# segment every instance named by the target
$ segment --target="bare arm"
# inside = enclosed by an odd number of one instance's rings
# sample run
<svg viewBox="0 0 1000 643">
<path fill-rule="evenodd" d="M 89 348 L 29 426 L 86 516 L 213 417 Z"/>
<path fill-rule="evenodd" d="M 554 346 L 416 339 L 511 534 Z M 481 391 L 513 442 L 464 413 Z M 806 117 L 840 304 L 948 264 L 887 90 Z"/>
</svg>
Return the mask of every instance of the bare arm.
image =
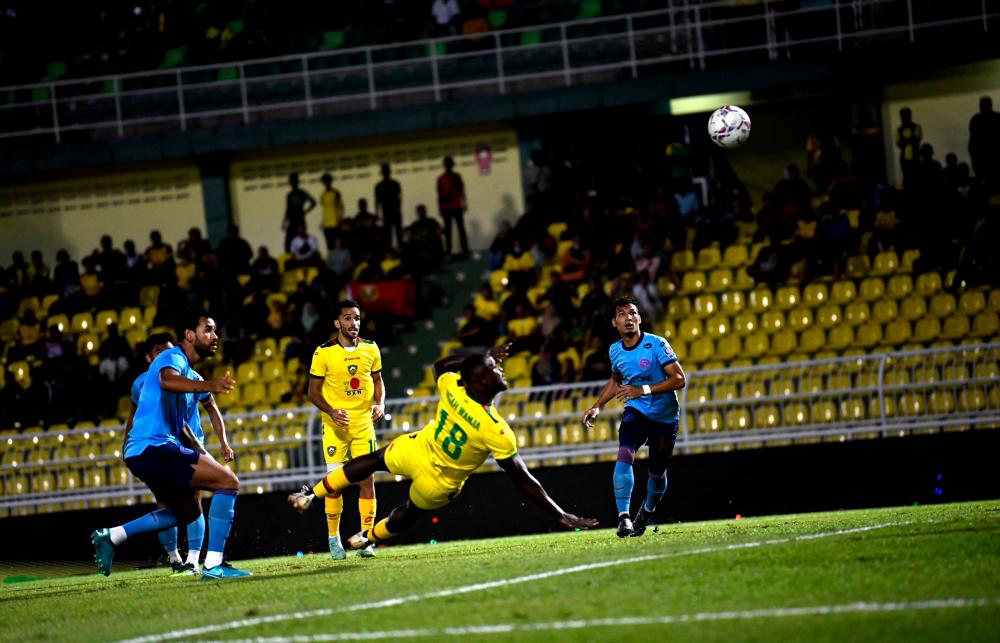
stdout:
<svg viewBox="0 0 1000 643">
<path fill-rule="evenodd" d="M 202 401 L 202 405 L 207 412 L 220 445 L 221 451 L 223 458 L 227 462 L 233 461 L 234 453 L 228 442 L 224 420 L 220 410 L 213 396 L 210 395 Z"/>
<path fill-rule="evenodd" d="M 438 360 L 434 364 L 434 376 L 436 381 L 443 374 L 447 372 L 459 372 L 462 361 L 476 353 L 461 353 L 450 355 Z M 502 364 L 506 358 L 511 344 L 507 343 L 502 345 L 492 347 L 487 353 L 499 364 Z"/>
<path fill-rule="evenodd" d="M 379 422 L 384 416 L 385 392 L 384 382 L 380 372 L 372 373 L 374 388 L 374 396 L 372 410 L 372 418 L 373 422 Z"/>
<path fill-rule="evenodd" d="M 235 387 L 235 382 L 228 371 L 223 377 L 210 380 L 200 381 L 188 379 L 172 368 L 166 367 L 159 371 L 159 382 L 162 390 L 174 393 L 230 393 Z"/>
<path fill-rule="evenodd" d="M 663 367 L 663 371 L 667 378 L 650 386 L 650 393 L 655 394 L 673 391 L 683 388 L 686 384 L 686 377 L 678 361 L 675 361 Z M 620 388 L 616 395 L 618 398 L 624 402 L 644 395 L 643 388 L 635 386 L 625 386 Z"/>
<path fill-rule="evenodd" d="M 540 483 L 528 470 L 519 454 L 515 454 L 513 457 L 497 461 L 498 465 L 510 476 L 519 489 L 537 505 L 551 515 L 563 526 L 567 528 L 587 528 L 597 526 L 597 520 L 588 518 L 581 518 L 566 512 L 550 497 Z"/>
<path fill-rule="evenodd" d="M 322 393 L 322 389 L 324 378 L 314 376 L 310 376 L 311 378 L 309 383 L 308 394 L 310 401 L 322 412 L 328 415 L 334 423 L 340 426 L 348 426 L 349 422 L 349 415 L 346 410 L 338 409 L 333 408 L 325 399 Z"/>
<path fill-rule="evenodd" d="M 582 419 L 583 424 L 587 428 L 592 428 L 592 421 L 599 413 L 601 408 L 608 402 L 615 397 L 620 388 L 622 378 L 620 374 L 613 374 L 603 388 L 594 404 L 586 411 Z"/>
</svg>

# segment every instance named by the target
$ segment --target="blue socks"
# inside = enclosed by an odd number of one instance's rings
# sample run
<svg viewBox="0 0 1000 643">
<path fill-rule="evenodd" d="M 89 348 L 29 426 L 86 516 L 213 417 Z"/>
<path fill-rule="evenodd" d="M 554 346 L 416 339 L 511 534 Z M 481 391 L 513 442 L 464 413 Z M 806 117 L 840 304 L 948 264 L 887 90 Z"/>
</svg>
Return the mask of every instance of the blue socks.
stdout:
<svg viewBox="0 0 1000 643">
<path fill-rule="evenodd" d="M 619 514 L 625 513 L 629 513 L 631 497 L 634 484 L 634 476 L 632 464 L 618 461 L 615 466 L 613 477 L 614 491 L 616 504 Z"/>
<path fill-rule="evenodd" d="M 229 535 L 235 514 L 234 507 L 237 497 L 238 491 L 226 489 L 224 490 L 216 490 L 213 496 L 209 512 L 209 552 L 223 552 Z M 206 568 L 210 566 L 206 560 Z"/>
<path fill-rule="evenodd" d="M 205 519 L 204 514 L 199 514 L 198 518 L 194 521 L 188 524 L 187 528 L 188 550 L 190 557 L 190 552 L 201 552 L 204 539 L 205 527 Z"/>
<path fill-rule="evenodd" d="M 123 525 L 123 529 L 128 537 L 147 532 L 154 531 L 162 531 L 176 526 L 177 522 L 175 514 L 169 509 L 164 508 L 146 514 L 137 519 Z"/>
<path fill-rule="evenodd" d="M 159 532 L 158 537 L 168 555 L 177 550 L 178 542 L 178 531 L 176 526 Z"/>
<path fill-rule="evenodd" d="M 658 503 L 666 491 L 668 483 L 666 476 L 658 479 L 650 477 L 647 483 L 647 495 L 645 503 L 645 509 L 650 512 L 654 511 Z"/>
</svg>

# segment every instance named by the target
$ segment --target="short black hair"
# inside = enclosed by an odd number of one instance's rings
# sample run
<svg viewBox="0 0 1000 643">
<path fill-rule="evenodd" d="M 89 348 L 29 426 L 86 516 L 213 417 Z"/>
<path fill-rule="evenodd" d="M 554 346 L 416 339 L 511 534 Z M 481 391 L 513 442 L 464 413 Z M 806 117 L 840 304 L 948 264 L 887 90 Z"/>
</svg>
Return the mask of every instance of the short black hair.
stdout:
<svg viewBox="0 0 1000 643">
<path fill-rule="evenodd" d="M 483 370 L 487 368 L 485 354 L 480 354 L 476 355 L 471 355 L 467 357 L 461 362 L 460 369 L 460 373 L 462 380 L 466 382 L 475 380 Z"/>
<path fill-rule="evenodd" d="M 338 303 L 337 308 L 337 317 L 343 314 L 343 310 L 349 308 L 357 308 L 360 312 L 361 306 L 355 301 L 350 299 L 346 299 Z"/>
<path fill-rule="evenodd" d="M 196 331 L 202 318 L 209 318 L 212 316 L 210 312 L 203 308 L 191 307 L 180 312 L 177 318 L 175 328 L 177 337 L 183 340 L 186 330 Z"/>
<path fill-rule="evenodd" d="M 618 298 L 613 301 L 613 317 L 617 315 L 617 309 L 631 305 L 635 306 L 638 311 L 638 305 L 639 303 L 637 299 L 629 295 L 625 295 Z"/>
<path fill-rule="evenodd" d="M 148 355 L 152 352 L 153 348 L 158 345 L 163 345 L 169 343 L 173 344 L 173 337 L 170 333 L 164 332 L 151 334 L 145 341 L 143 345 L 144 353 Z"/>
</svg>

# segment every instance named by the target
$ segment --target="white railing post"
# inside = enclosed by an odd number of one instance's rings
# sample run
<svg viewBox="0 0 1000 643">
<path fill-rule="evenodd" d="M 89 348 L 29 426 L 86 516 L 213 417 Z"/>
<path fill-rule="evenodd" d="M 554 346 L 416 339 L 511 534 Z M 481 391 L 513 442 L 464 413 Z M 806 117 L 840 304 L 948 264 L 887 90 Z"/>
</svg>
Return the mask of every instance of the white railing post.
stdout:
<svg viewBox="0 0 1000 643">
<path fill-rule="evenodd" d="M 366 61 L 366 72 L 368 80 L 369 97 L 370 109 L 376 109 L 376 100 L 374 74 L 372 51 L 370 47 L 365 49 Z"/>
<path fill-rule="evenodd" d="M 314 428 L 316 424 L 317 414 L 317 410 L 314 406 L 307 421 L 307 437 L 306 442 L 307 446 L 306 457 L 306 464 L 309 470 L 312 471 L 315 465 L 315 457 L 314 452 L 315 446 L 314 442 L 315 438 L 314 433 Z M 322 435 L 320 435 L 320 443 L 322 439 Z"/>
<path fill-rule="evenodd" d="M 887 355 L 882 355 L 879 363 L 877 379 L 877 392 L 879 405 L 880 421 L 882 428 L 882 437 L 887 437 L 888 433 L 887 424 L 887 403 L 885 397 L 885 367 L 887 360 Z"/>
<path fill-rule="evenodd" d="M 681 393 L 680 398 L 680 425 L 679 441 L 684 453 L 688 453 L 688 447 L 689 437 L 688 426 L 689 420 L 687 398 L 687 392 L 690 385 L 690 378 L 689 377 L 684 388 L 680 389 Z"/>
<path fill-rule="evenodd" d="M 668 10 L 668 20 L 670 31 L 670 38 L 671 54 L 677 54 L 677 41 L 674 8 L 673 4 L 675 0 L 668 0 L 667 4 Z M 629 16 L 630 20 L 630 26 L 631 24 L 631 16 Z"/>
<path fill-rule="evenodd" d="M 119 138 L 124 137 L 124 131 L 121 112 L 120 97 L 120 91 L 119 87 L 120 79 L 116 77 L 113 79 L 114 87 L 114 100 L 117 130 Z"/>
<path fill-rule="evenodd" d="M 907 0 L 907 10 L 908 26 L 909 40 L 911 43 L 915 42 L 914 22 L 913 17 L 913 11 L 912 0 Z"/>
<path fill-rule="evenodd" d="M 52 112 L 53 132 L 55 137 L 56 143 L 61 143 L 61 137 L 58 113 L 58 108 L 56 98 L 56 87 L 55 83 L 50 83 L 50 104 Z"/>
<path fill-rule="evenodd" d="M 983 28 L 984 32 L 988 32 L 988 19 L 987 4 L 986 0 L 981 0 L 982 12 L 982 16 Z"/>
<path fill-rule="evenodd" d="M 684 0 L 684 13 L 686 33 L 687 54 L 689 65 L 692 70 L 695 66 L 695 59 L 694 46 L 695 38 L 693 31 L 691 16 L 692 11 L 688 4 L 688 0 Z"/>
<path fill-rule="evenodd" d="M 440 102 L 441 97 L 437 59 L 437 41 L 431 40 L 429 44 L 431 63 L 432 77 L 434 96 L 435 102 Z"/>
<path fill-rule="evenodd" d="M 695 13 L 696 33 L 697 37 L 698 59 L 699 69 L 705 70 L 704 40 L 703 37 L 703 27 L 700 14 L 700 5 L 695 5 L 694 9 Z"/>
<path fill-rule="evenodd" d="M 502 49 L 500 34 L 495 32 L 494 34 L 496 62 L 497 66 L 498 82 L 499 91 L 502 95 L 506 93 L 503 62 Z"/>
<path fill-rule="evenodd" d="M 311 118 L 313 114 L 312 98 L 311 93 L 311 80 L 308 68 L 309 60 L 306 56 L 302 56 L 302 75 L 304 86 L 304 94 L 306 106 L 307 117 Z"/>
<path fill-rule="evenodd" d="M 836 28 L 838 51 L 843 51 L 843 46 L 842 29 L 840 11 L 840 0 L 835 0 L 834 4 L 834 8 Z"/>
<path fill-rule="evenodd" d="M 571 83 L 571 77 L 569 55 L 566 30 L 566 24 L 561 22 L 560 26 L 561 44 L 564 69 L 564 81 L 568 87 Z"/>
<path fill-rule="evenodd" d="M 240 81 L 241 98 L 243 119 L 244 124 L 249 123 L 249 114 L 248 95 L 245 72 L 245 66 L 241 62 L 238 66 Z"/>
<path fill-rule="evenodd" d="M 768 53 L 768 59 L 772 61 L 777 59 L 775 28 L 773 14 L 769 6 L 769 0 L 763 0 L 765 31 L 765 35 L 766 49 Z"/>
<path fill-rule="evenodd" d="M 184 98 L 182 80 L 182 74 L 180 68 L 175 73 L 175 80 L 178 105 L 178 113 L 180 126 L 182 131 L 186 131 L 186 118 L 184 102 Z"/>
<path fill-rule="evenodd" d="M 636 49 L 632 15 L 626 16 L 627 24 L 628 37 L 630 57 L 630 62 L 631 74 L 633 79 L 637 79 L 637 72 Z"/>
</svg>

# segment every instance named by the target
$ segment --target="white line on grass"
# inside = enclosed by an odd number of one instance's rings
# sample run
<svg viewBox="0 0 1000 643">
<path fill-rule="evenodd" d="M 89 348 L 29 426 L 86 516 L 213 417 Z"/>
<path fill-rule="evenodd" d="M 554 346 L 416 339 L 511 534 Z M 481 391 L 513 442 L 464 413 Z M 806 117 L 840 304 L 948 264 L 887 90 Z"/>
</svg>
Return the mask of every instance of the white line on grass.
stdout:
<svg viewBox="0 0 1000 643">
<path fill-rule="evenodd" d="M 834 615 L 854 613 L 876 613 L 1000 606 L 1000 599 L 975 598 L 971 599 L 952 598 L 910 602 L 870 603 L 860 602 L 838 605 L 810 606 L 734 611 L 704 612 L 670 615 L 529 623 L 510 623 L 460 627 L 325 633 L 313 635 L 299 635 L 292 637 L 264 637 L 237 640 L 246 643 L 298 643 L 477 635 L 581 629 L 600 627 L 652 625 L 666 625 L 684 623 Z M 231 640 L 224 643 L 235 643 Z"/>
<path fill-rule="evenodd" d="M 122 641 L 122 643 L 153 643 L 169 640 L 187 638 L 223 631 L 293 620 L 301 620 L 341 613 L 383 608 L 430 599 L 445 597 L 531 582 L 574 573 L 629 564 L 682 556 L 714 553 L 866 532 L 891 527 L 913 524 L 914 520 L 884 523 L 840 530 L 742 543 L 704 547 L 682 551 L 647 555 L 579 565 L 516 577 L 479 583 L 421 594 L 413 594 L 367 603 L 262 616 L 138 637 Z"/>
</svg>

